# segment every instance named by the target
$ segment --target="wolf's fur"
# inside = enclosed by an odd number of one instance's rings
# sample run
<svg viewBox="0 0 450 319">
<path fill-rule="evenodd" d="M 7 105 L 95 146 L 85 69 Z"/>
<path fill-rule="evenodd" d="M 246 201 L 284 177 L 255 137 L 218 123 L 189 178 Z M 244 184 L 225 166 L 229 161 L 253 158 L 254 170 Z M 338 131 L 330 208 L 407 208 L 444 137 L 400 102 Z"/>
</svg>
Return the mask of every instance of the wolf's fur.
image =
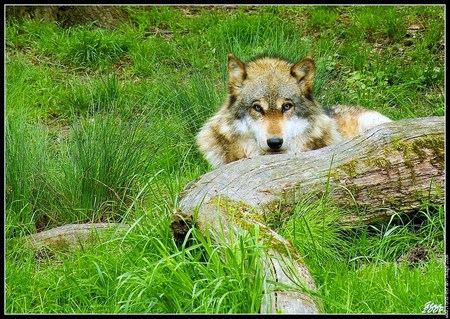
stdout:
<svg viewBox="0 0 450 319">
<path fill-rule="evenodd" d="M 214 168 L 230 162 L 259 155 L 292 152 L 302 152 L 327 146 L 358 134 L 371 127 L 391 120 L 377 112 L 356 106 L 337 105 L 324 110 L 315 100 L 313 94 L 313 81 L 315 70 L 315 63 L 309 56 L 294 64 L 279 58 L 265 57 L 255 59 L 245 64 L 231 54 L 228 56 L 229 88 L 227 99 L 217 112 L 205 124 L 197 136 L 197 143 L 200 150 Z"/>
</svg>

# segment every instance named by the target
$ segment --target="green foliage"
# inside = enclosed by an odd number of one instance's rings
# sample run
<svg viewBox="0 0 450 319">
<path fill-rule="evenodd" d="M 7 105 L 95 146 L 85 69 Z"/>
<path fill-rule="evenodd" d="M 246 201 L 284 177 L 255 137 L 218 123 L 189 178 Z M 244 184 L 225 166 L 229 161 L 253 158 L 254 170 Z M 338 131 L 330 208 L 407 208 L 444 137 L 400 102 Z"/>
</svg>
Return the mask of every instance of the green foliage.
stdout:
<svg viewBox="0 0 450 319">
<path fill-rule="evenodd" d="M 7 216 L 6 237 L 18 236 L 17 231 L 25 229 L 25 234 L 35 228 L 49 227 L 60 224 L 86 220 L 96 221 L 121 218 L 123 211 L 138 193 L 138 189 L 148 176 L 147 170 L 152 160 L 152 154 L 147 150 L 151 141 L 151 127 L 144 123 L 123 121 L 110 115 L 97 115 L 89 119 L 83 119 L 78 122 L 63 135 L 56 135 L 54 141 L 47 130 L 43 130 L 41 125 L 27 125 L 25 116 L 18 112 L 7 116 L 6 122 L 7 186 L 6 206 L 8 212 Z"/>
<path fill-rule="evenodd" d="M 98 115 L 88 119 L 83 119 L 75 125 L 62 154 L 64 161 L 62 165 L 63 178 L 61 180 L 63 207 L 79 210 L 86 213 L 81 219 L 89 219 L 89 213 L 100 211 L 104 213 L 90 218 L 95 220 L 107 218 L 111 211 L 118 219 L 121 205 L 131 202 L 138 192 L 135 185 L 140 185 L 152 160 L 151 152 L 142 152 L 148 147 L 151 128 L 143 125 L 138 127 L 138 122 L 127 123 L 112 116 L 102 116 Z"/>
<path fill-rule="evenodd" d="M 321 289 L 325 300 L 333 300 L 326 304 L 326 313 L 353 313 L 376 314 L 384 313 L 395 314 L 421 314 L 426 303 L 430 301 L 438 305 L 444 305 L 444 296 L 442 292 L 444 288 L 444 264 L 441 260 L 433 259 L 423 267 L 410 268 L 407 264 L 387 263 L 381 264 L 377 263 L 371 264 L 361 268 L 351 269 L 344 265 L 336 264 L 327 268 L 328 273 L 324 274 L 325 282 Z"/>
<path fill-rule="evenodd" d="M 129 49 L 132 39 L 128 38 L 126 33 L 121 33 L 94 28 L 80 27 L 66 30 L 55 34 L 51 42 L 43 44 L 43 50 L 56 57 L 61 60 L 61 62 L 77 68 L 85 68 L 90 67 L 103 68 L 107 68 L 124 56 Z"/>
<path fill-rule="evenodd" d="M 42 199 L 42 191 L 46 187 L 47 173 L 51 166 L 51 156 L 48 147 L 49 142 L 46 134 L 45 127 L 32 125 L 27 122 L 23 113 L 19 112 L 15 112 L 6 114 L 5 123 L 5 150 L 6 194 L 5 208 L 7 212 L 6 219 L 5 235 L 7 238 L 15 236 L 19 236 L 31 232 L 35 229 L 36 215 L 42 207 L 40 203 Z"/>
<path fill-rule="evenodd" d="M 133 207 L 138 217 L 132 224 L 132 228 L 125 233 L 107 232 L 102 243 L 81 248 L 70 254 L 65 254 L 57 250 L 43 250 L 33 253 L 11 243 L 7 249 L 9 274 L 8 279 L 7 292 L 10 297 L 9 312 L 51 312 L 76 313 L 80 312 L 99 313 L 111 312 L 118 313 L 251 313 L 258 312 L 261 300 L 261 293 L 265 281 L 260 256 L 264 253 L 260 244 L 255 241 L 257 229 L 250 233 L 241 233 L 227 244 L 219 244 L 210 237 L 201 235 L 197 230 L 192 233 L 190 239 L 180 246 L 176 246 L 169 231 L 170 215 L 170 207 L 163 205 L 160 214 L 152 214 Z M 11 262 L 16 257 L 23 258 L 24 267 L 16 268 Z M 34 281 L 24 280 L 29 273 L 35 274 Z M 38 287 L 47 287 L 44 294 Z M 51 267 L 56 263 L 60 263 L 59 267 Z"/>
<path fill-rule="evenodd" d="M 346 256 L 342 253 L 349 247 L 348 243 L 343 237 L 342 230 L 337 221 L 342 212 L 330 207 L 325 208 L 321 205 L 306 203 L 300 203 L 289 220 L 281 229 L 280 234 L 286 238 L 289 238 L 294 245 L 299 249 L 301 255 L 310 260 L 314 260 L 319 265 L 329 261 L 343 261 Z"/>
<path fill-rule="evenodd" d="M 68 94 L 66 105 L 64 110 L 69 113 L 78 115 L 82 114 L 109 111 L 120 108 L 120 89 L 121 91 L 119 80 L 114 75 L 108 75 L 99 79 L 90 80 L 88 84 L 84 83 L 72 88 Z"/>
<path fill-rule="evenodd" d="M 154 247 L 147 246 L 142 254 L 143 265 L 132 272 L 126 273 L 119 277 L 119 285 L 123 294 L 120 312 L 168 313 L 172 312 L 181 313 L 254 313 L 259 311 L 260 303 L 260 293 L 263 289 L 264 276 L 260 258 L 263 253 L 262 247 L 255 240 L 254 234 L 244 233 L 233 239 L 229 238 L 229 244 L 220 244 L 209 236 L 201 235 L 198 231 L 194 231 L 191 238 L 180 247 L 164 244 L 157 240 L 146 239 L 148 244 Z M 151 252 L 159 258 L 146 257 Z M 218 236 L 224 239 L 223 233 Z"/>
<path fill-rule="evenodd" d="M 363 225 L 351 228 L 345 228 L 336 221 L 344 213 L 326 203 L 325 198 L 318 202 L 298 205 L 290 219 L 281 227 L 280 234 L 292 242 L 302 254 L 318 286 L 327 313 L 421 313 L 427 301 L 443 305 L 443 291 L 444 287 L 443 276 L 444 264 L 442 259 L 444 254 L 443 237 L 445 232 L 443 207 L 434 207 L 426 205 L 414 218 L 410 218 L 394 214 L 388 224 L 372 225 Z"/>
</svg>

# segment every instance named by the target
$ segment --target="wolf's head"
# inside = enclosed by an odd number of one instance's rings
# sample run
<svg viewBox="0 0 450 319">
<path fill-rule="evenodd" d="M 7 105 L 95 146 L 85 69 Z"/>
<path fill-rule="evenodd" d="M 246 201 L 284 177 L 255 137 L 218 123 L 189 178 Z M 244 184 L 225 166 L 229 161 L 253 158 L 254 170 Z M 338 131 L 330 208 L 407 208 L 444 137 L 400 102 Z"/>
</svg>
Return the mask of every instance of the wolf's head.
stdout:
<svg viewBox="0 0 450 319">
<path fill-rule="evenodd" d="M 259 146 L 264 153 L 273 152 L 284 152 L 293 148 L 293 140 L 307 130 L 312 117 L 322 112 L 321 109 L 315 101 L 313 95 L 313 81 L 315 69 L 314 61 L 307 57 L 294 64 L 279 58 L 267 57 L 259 58 L 245 64 L 231 54 L 228 57 L 229 85 L 229 109 L 235 118 L 234 122 L 235 130 L 244 135 L 255 137 Z"/>
</svg>

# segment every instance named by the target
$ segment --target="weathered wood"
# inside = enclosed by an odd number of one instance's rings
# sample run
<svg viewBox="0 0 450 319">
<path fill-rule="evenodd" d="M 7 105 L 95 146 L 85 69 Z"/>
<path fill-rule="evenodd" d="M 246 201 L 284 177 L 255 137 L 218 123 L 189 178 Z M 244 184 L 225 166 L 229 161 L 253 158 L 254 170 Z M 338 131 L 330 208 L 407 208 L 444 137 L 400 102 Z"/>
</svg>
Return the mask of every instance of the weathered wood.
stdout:
<svg viewBox="0 0 450 319">
<path fill-rule="evenodd" d="M 45 247 L 58 247 L 62 246 L 72 248 L 76 247 L 78 245 L 87 241 L 92 241 L 101 236 L 101 231 L 115 229 L 123 230 L 129 227 L 128 225 L 115 223 L 90 223 L 88 224 L 70 224 L 61 226 L 48 230 L 26 236 L 25 241 L 29 246 L 34 248 Z"/>
<path fill-rule="evenodd" d="M 445 130 L 443 117 L 430 117 L 386 123 L 371 129 L 358 137 L 321 149 L 303 153 L 262 156 L 230 163 L 204 175 L 187 186 L 184 191 L 172 224 L 172 230 L 175 238 L 182 238 L 192 223 L 193 215 L 196 214 L 195 224 L 201 231 L 223 228 L 227 231 L 239 226 L 244 228 L 256 223 L 263 225 L 271 214 L 281 211 L 289 215 L 298 202 L 305 199 L 321 198 L 326 193 L 331 202 L 357 213 L 350 213 L 340 221 L 345 224 L 366 223 L 390 217 L 394 212 L 409 213 L 418 209 L 425 199 L 429 203 L 444 204 L 444 148 Z M 297 306 L 304 303 L 305 295 L 289 294 L 286 303 L 275 301 L 277 309 L 284 305 L 283 312 L 317 312 L 317 307 L 310 308 Z M 301 259 L 296 255 L 293 261 L 294 267 L 307 278 L 306 283 L 311 277 L 306 269 L 305 275 Z M 279 271 L 275 273 L 276 281 L 291 284 Z M 266 235 L 286 244 L 286 241 L 272 232 L 267 231 Z M 275 265 L 280 259 L 269 256 L 265 263 Z M 287 253 L 276 250 L 277 254 L 285 256 Z M 274 300 L 280 294 L 272 293 L 272 300 Z M 313 283 L 306 287 L 314 289 Z M 273 273 L 273 266 L 267 273 Z"/>
<path fill-rule="evenodd" d="M 432 203 L 440 204 L 444 202 L 443 190 L 445 176 L 444 141 L 445 135 L 444 117 L 431 117 L 390 122 L 380 125 L 355 138 L 324 148 L 303 153 L 263 156 L 237 161 L 221 167 L 204 175 L 198 180 L 189 184 L 183 193 L 179 208 L 186 214 L 191 214 L 198 205 L 220 197 L 247 204 L 258 209 L 261 214 L 269 214 L 277 209 L 288 208 L 303 198 L 314 196 L 319 199 L 327 188 L 331 199 L 339 206 L 354 208 L 356 203 L 361 211 L 365 209 L 372 214 L 362 217 L 364 221 L 370 222 L 380 209 L 407 213 L 415 210 L 421 206 L 423 198 Z M 208 213 L 201 218 L 211 219 Z"/>
</svg>

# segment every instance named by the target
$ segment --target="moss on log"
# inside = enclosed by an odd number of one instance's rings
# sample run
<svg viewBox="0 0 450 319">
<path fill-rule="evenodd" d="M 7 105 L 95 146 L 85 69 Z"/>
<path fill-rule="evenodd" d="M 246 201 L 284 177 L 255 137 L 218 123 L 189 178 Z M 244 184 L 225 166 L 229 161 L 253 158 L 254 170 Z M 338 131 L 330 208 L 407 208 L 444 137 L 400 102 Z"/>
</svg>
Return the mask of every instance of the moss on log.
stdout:
<svg viewBox="0 0 450 319">
<path fill-rule="evenodd" d="M 179 241 L 193 224 L 204 232 L 221 228 L 228 232 L 238 228 L 245 229 L 257 224 L 264 228 L 262 242 L 270 238 L 269 253 L 264 263 L 268 265 L 267 272 L 277 282 L 292 285 L 292 280 L 277 265 L 289 256 L 289 262 L 299 273 L 305 287 L 314 291 L 314 282 L 294 247 L 268 227 L 267 222 L 273 214 L 281 212 L 287 216 L 292 213 L 296 204 L 306 198 L 319 200 L 325 193 L 333 204 L 349 210 L 340 222 L 347 225 L 373 222 L 389 218 L 394 213 L 409 213 L 417 211 L 425 202 L 432 204 L 444 204 L 445 163 L 444 158 L 445 124 L 443 116 L 396 121 L 379 125 L 352 139 L 324 148 L 304 153 L 263 156 L 237 161 L 221 167 L 200 177 L 185 188 L 172 222 L 172 232 Z M 271 296 L 269 304 L 264 302 L 260 312 L 282 311 L 286 313 L 314 313 L 320 310 L 320 303 L 306 294 L 295 292 L 281 293 L 274 290 L 265 293 Z"/>
</svg>

